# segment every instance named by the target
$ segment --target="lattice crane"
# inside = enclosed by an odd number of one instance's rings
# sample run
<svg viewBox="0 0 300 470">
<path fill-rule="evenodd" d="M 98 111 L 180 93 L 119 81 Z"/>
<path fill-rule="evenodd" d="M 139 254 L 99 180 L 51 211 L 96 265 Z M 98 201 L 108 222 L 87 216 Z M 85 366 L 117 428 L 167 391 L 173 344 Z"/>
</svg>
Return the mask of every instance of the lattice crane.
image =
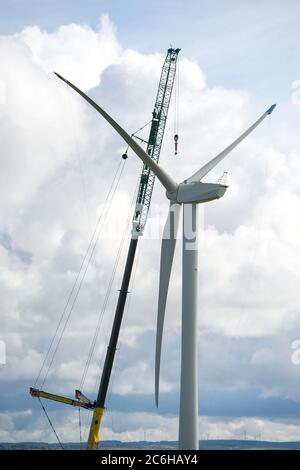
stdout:
<svg viewBox="0 0 300 470">
<path fill-rule="evenodd" d="M 88 450 L 98 449 L 100 427 L 105 408 L 105 403 L 121 326 L 128 292 L 129 285 L 139 237 L 143 235 L 151 201 L 155 178 L 153 173 L 148 166 L 144 164 L 140 178 L 140 182 L 132 222 L 132 229 L 130 242 L 120 290 L 117 303 L 113 324 L 102 373 L 97 398 L 93 403 L 79 391 L 75 391 L 76 399 L 66 398 L 33 388 L 30 389 L 30 394 L 34 397 L 44 398 L 83 408 L 93 410 L 93 415 L 87 445 Z M 175 76 L 179 49 L 169 48 L 162 68 L 157 95 L 153 112 L 146 152 L 157 164 L 159 160 Z M 98 105 L 90 98 L 73 84 L 58 74 L 55 74 L 77 92 L 90 104 L 98 111 Z"/>
</svg>

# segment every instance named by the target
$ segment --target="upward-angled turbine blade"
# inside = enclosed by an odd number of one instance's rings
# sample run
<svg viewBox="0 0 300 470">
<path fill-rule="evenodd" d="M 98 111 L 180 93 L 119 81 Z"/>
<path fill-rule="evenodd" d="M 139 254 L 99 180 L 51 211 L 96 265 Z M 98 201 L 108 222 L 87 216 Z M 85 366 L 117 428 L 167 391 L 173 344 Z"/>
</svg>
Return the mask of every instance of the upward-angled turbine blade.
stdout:
<svg viewBox="0 0 300 470">
<path fill-rule="evenodd" d="M 199 181 L 205 176 L 225 157 L 251 133 L 267 116 L 271 114 L 276 106 L 276 104 L 273 104 L 255 123 L 251 126 L 238 138 L 230 145 L 215 157 L 198 170 L 197 172 L 187 179 L 187 182 L 192 182 Z"/>
<path fill-rule="evenodd" d="M 168 217 L 164 228 L 161 249 L 160 272 L 159 291 L 158 308 L 157 325 L 156 344 L 155 367 L 155 394 L 156 406 L 158 406 L 159 392 L 159 383 L 160 367 L 161 353 L 162 339 L 166 305 L 169 283 L 177 237 L 179 219 L 181 206 L 179 204 L 171 202 Z"/>
<path fill-rule="evenodd" d="M 161 166 L 159 165 L 153 160 L 150 157 L 137 143 L 112 117 L 83 92 L 73 84 L 54 71 L 56 76 L 62 80 L 66 83 L 85 99 L 88 103 L 102 115 L 105 119 L 117 132 L 125 141 L 131 148 L 138 157 L 142 160 L 144 164 L 150 168 L 158 179 L 168 192 L 172 192 L 177 189 L 177 185 Z"/>
</svg>

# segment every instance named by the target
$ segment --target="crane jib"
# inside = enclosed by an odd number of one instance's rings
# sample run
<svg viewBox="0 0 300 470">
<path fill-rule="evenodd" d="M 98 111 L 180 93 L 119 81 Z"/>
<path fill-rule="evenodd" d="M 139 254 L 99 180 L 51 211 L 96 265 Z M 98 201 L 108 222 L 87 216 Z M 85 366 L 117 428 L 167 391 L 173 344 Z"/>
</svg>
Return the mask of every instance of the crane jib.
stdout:
<svg viewBox="0 0 300 470">
<path fill-rule="evenodd" d="M 180 49 L 169 48 L 163 65 L 157 94 L 154 109 L 152 115 L 152 121 L 146 151 L 156 163 L 158 163 L 166 124 L 171 97 L 176 71 L 178 54 Z M 149 210 L 155 179 L 153 172 L 144 164 L 141 175 L 140 182 L 132 224 L 133 224 L 132 233 L 135 237 L 143 234 Z"/>
</svg>

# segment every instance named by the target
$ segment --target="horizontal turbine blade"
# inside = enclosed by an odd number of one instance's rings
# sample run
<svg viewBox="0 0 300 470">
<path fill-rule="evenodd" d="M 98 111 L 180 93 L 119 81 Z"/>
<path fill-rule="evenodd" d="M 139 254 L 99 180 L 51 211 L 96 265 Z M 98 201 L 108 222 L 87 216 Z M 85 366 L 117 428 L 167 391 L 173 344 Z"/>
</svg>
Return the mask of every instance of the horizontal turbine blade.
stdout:
<svg viewBox="0 0 300 470">
<path fill-rule="evenodd" d="M 255 123 L 251 126 L 238 138 L 230 145 L 215 157 L 198 170 L 197 172 L 187 179 L 187 182 L 191 182 L 200 181 L 205 176 L 223 159 L 253 131 L 267 116 L 271 114 L 276 106 L 274 103 Z"/>
<path fill-rule="evenodd" d="M 117 132 L 125 141 L 131 148 L 137 156 L 141 159 L 144 164 L 150 168 L 158 179 L 168 192 L 172 192 L 176 190 L 178 186 L 166 172 L 166 171 L 153 160 L 150 157 L 124 129 L 105 111 L 83 92 L 73 84 L 59 74 L 54 72 L 56 76 L 62 80 L 72 88 L 79 94 L 95 109 L 102 115 L 105 119 Z"/>
<path fill-rule="evenodd" d="M 159 396 L 159 387 L 160 365 L 161 355 L 162 339 L 166 305 L 171 271 L 172 267 L 177 236 L 181 205 L 171 202 L 168 217 L 164 228 L 161 249 L 160 272 L 159 291 L 157 325 L 156 344 L 155 367 L 155 396 L 156 406 L 158 406 Z"/>
</svg>

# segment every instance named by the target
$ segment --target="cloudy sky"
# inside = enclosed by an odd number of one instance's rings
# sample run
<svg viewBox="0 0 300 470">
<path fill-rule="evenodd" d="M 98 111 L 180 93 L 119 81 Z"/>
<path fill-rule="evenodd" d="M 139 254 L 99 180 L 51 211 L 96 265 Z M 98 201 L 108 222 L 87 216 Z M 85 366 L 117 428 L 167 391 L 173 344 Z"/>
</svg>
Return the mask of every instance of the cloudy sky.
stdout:
<svg viewBox="0 0 300 470">
<path fill-rule="evenodd" d="M 224 198 L 200 208 L 202 226 L 199 235 L 199 425 L 201 437 L 226 438 L 260 437 L 267 440 L 300 440 L 300 311 L 299 307 L 300 261 L 300 142 L 298 129 L 300 113 L 299 27 L 300 13 L 299 1 L 264 0 L 254 6 L 252 1 L 168 1 L 161 2 L 115 1 L 0 0 L 0 122 L 1 161 L 0 182 L 0 353 L 6 345 L 6 363 L 0 366 L 0 441 L 55 441 L 37 401 L 28 396 L 28 387 L 34 384 L 82 263 L 95 227 L 99 238 L 61 342 L 43 388 L 71 396 L 80 383 L 95 329 L 99 325 L 96 345 L 83 390 L 94 399 L 113 315 L 128 243 L 133 198 L 141 165 L 131 153 L 125 163 L 120 157 L 126 146 L 92 109 L 53 75 L 54 70 L 69 78 L 110 111 L 131 133 L 150 120 L 161 68 L 169 44 L 180 48 L 179 156 L 173 156 L 174 105 L 172 101 L 161 159 L 163 166 L 179 180 L 191 174 L 234 139 L 275 101 L 278 106 L 275 113 L 210 175 L 215 182 L 225 169 L 229 172 L 229 188 Z M 180 345 L 180 275 L 181 251 L 178 245 L 168 302 L 162 360 L 160 406 L 157 412 L 154 402 L 154 351 L 160 241 L 158 236 L 167 211 L 163 190 L 156 184 L 147 232 L 140 244 L 135 274 L 111 385 L 102 434 L 102 439 L 143 440 L 145 431 L 148 440 L 177 439 L 178 421 Z M 61 440 L 79 441 L 77 411 L 46 403 Z M 60 324 L 59 334 L 70 309 L 72 299 Z M 89 414 L 82 417 L 86 432 Z M 37 385 L 42 385 L 45 368 Z"/>
</svg>

